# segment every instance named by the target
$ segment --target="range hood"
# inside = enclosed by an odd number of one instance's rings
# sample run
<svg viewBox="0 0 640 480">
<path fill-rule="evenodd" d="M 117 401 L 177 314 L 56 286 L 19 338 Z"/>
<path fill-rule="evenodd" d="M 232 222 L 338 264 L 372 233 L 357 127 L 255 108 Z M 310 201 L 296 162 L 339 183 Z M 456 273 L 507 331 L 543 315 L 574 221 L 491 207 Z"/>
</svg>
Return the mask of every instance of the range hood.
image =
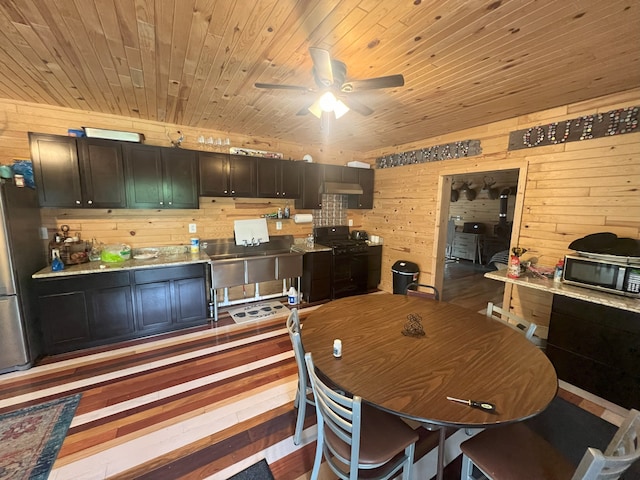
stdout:
<svg viewBox="0 0 640 480">
<path fill-rule="evenodd" d="M 358 184 L 353 183 L 331 182 L 324 182 L 322 189 L 322 193 L 330 194 L 334 194 L 359 195 L 363 194 L 363 188 Z"/>
</svg>

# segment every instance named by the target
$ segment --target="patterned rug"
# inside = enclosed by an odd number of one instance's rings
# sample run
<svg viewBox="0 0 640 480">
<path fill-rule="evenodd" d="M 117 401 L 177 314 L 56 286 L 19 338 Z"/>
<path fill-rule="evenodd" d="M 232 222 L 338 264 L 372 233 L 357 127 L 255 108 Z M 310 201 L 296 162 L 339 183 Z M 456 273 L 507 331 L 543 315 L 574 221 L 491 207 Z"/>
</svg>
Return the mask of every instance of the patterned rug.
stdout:
<svg viewBox="0 0 640 480">
<path fill-rule="evenodd" d="M 79 393 L 73 396 L 59 399 L 0 415 L 0 479 L 24 480 L 46 480 L 63 442 L 81 396 Z"/>
<path fill-rule="evenodd" d="M 228 479 L 231 480 L 275 480 L 269 466 L 266 461 L 267 460 L 262 459 L 262 460 L 233 476 Z"/>
<path fill-rule="evenodd" d="M 288 308 L 278 301 L 269 301 L 246 305 L 239 308 L 231 309 L 228 311 L 235 323 L 242 323 L 256 320 L 260 320 L 281 315 L 285 316 L 289 314 Z"/>
</svg>

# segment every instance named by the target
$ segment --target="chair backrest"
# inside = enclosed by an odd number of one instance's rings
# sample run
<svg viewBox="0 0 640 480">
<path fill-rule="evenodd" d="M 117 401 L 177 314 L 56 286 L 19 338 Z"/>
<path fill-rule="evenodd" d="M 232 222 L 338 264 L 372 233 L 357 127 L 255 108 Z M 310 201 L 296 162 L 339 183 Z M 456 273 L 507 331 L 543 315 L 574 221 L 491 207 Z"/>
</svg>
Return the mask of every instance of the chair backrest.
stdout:
<svg viewBox="0 0 640 480">
<path fill-rule="evenodd" d="M 546 343 L 546 340 L 534 335 L 538 327 L 537 324 L 528 321 L 520 317 L 497 306 L 491 302 L 488 302 L 486 316 L 503 323 L 525 335 L 525 337 L 533 343 L 540 347 L 544 347 Z"/>
<path fill-rule="evenodd" d="M 588 448 L 571 480 L 617 480 L 636 460 L 640 459 L 640 412 L 632 408 L 623 423 L 619 428 L 603 454 L 600 450 L 593 448 Z"/>
<path fill-rule="evenodd" d="M 358 472 L 358 460 L 360 455 L 361 399 L 358 395 L 350 398 L 332 389 L 319 378 L 315 371 L 311 353 L 306 353 L 305 361 L 315 397 L 318 429 L 318 444 L 326 446 L 331 452 L 335 456 L 343 463 L 349 465 L 350 471 L 350 478 L 357 478 Z M 350 446 L 350 458 L 344 458 L 333 445 L 336 438 Z M 330 458 L 325 458 L 332 470 L 337 473 L 334 461 Z"/>
<path fill-rule="evenodd" d="M 293 308 L 290 313 L 287 319 L 286 324 L 292 345 L 296 362 L 298 368 L 299 388 L 299 392 L 304 402 L 307 390 L 310 386 L 304 361 L 304 348 L 303 348 L 300 336 L 300 324 L 298 312 L 296 308 Z"/>
<path fill-rule="evenodd" d="M 435 286 L 417 283 L 418 282 L 413 282 L 408 284 L 404 293 L 409 296 L 414 296 L 439 300 L 439 292 Z M 427 289 L 429 291 L 419 290 L 419 288 Z"/>
</svg>

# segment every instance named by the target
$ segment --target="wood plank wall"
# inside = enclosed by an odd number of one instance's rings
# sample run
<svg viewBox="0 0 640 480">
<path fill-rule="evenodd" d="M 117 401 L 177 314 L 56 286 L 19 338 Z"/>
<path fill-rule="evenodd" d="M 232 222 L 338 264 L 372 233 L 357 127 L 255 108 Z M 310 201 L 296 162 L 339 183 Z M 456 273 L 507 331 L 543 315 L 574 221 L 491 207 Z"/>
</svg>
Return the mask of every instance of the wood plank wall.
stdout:
<svg viewBox="0 0 640 480">
<path fill-rule="evenodd" d="M 188 245 L 191 237 L 210 238 L 233 238 L 233 221 L 239 219 L 256 218 L 264 214 L 276 212 L 279 206 L 284 209 L 286 201 L 278 199 L 242 199 L 201 197 L 199 210 L 75 209 L 42 209 L 43 225 L 49 230 L 50 236 L 64 224 L 68 225 L 72 232 L 80 232 L 83 239 L 90 240 L 95 237 L 100 243 L 127 243 L 133 247 L 156 246 L 183 244 Z M 170 146 L 169 137 L 176 139 L 178 129 L 185 135 L 184 148 L 196 150 L 203 149 L 197 142 L 198 135 L 224 138 L 229 137 L 232 146 L 242 147 L 283 153 L 284 158 L 300 159 L 308 152 L 316 162 L 343 165 L 358 157 L 354 152 L 335 149 L 325 145 L 309 146 L 218 131 L 197 129 L 182 126 L 35 104 L 0 100 L 0 164 L 11 164 L 14 159 L 30 159 L 27 131 L 66 135 L 69 128 L 79 129 L 86 126 L 143 133 L 147 144 Z M 282 221 L 282 230 L 276 230 L 276 222 L 268 220 L 269 235 L 293 235 L 302 239 L 311 232 L 312 224 L 295 224 L 292 219 Z M 349 218 L 354 219 L 354 229 L 361 225 L 361 215 L 356 210 L 350 211 Z M 194 235 L 188 232 L 188 223 L 196 223 L 198 232 Z M 290 201 L 291 214 L 312 212 L 297 211 Z"/>
<path fill-rule="evenodd" d="M 483 154 L 475 157 L 376 170 L 374 209 L 363 214 L 363 228 L 384 238 L 382 290 L 392 291 L 391 265 L 402 258 L 419 264 L 422 282 L 442 285 L 441 273 L 444 257 L 447 218 L 439 212 L 448 212 L 450 192 L 446 176 L 513 168 L 520 168 L 520 183 L 516 197 L 512 246 L 518 245 L 529 250 L 524 259 L 536 257 L 540 265 L 552 266 L 565 254 L 571 241 L 590 233 L 608 231 L 624 237 L 640 239 L 640 132 L 558 145 L 512 151 L 507 151 L 509 133 L 516 130 L 624 107 L 640 105 L 640 88 L 621 93 L 540 112 L 391 148 L 367 152 L 364 161 L 374 162 L 377 156 L 470 139 L 481 139 Z M 552 295 L 527 289 L 506 288 L 505 301 L 513 312 L 547 326 Z"/>
<path fill-rule="evenodd" d="M 391 266 L 399 259 L 414 261 L 421 267 L 421 281 L 440 284 L 446 238 L 446 217 L 440 211 L 449 212 L 450 176 L 516 168 L 520 169 L 520 182 L 515 204 L 513 242 L 530 250 L 526 258 L 536 256 L 540 264 L 551 266 L 566 253 L 569 242 L 591 232 L 610 231 L 622 236 L 640 238 L 640 132 L 567 144 L 507 152 L 508 136 L 511 131 L 613 109 L 640 104 L 640 88 L 618 94 L 544 111 L 391 148 L 363 153 L 335 150 L 325 146 L 305 146 L 215 131 L 205 131 L 179 126 L 75 110 L 9 101 L 0 101 L 0 163 L 10 163 L 14 158 L 29 158 L 27 131 L 66 134 L 67 129 L 85 126 L 143 132 L 149 144 L 169 145 L 167 135 L 180 130 L 186 135 L 185 148 L 198 149 L 197 136 L 230 137 L 232 145 L 281 152 L 287 157 L 298 158 L 309 152 L 317 162 L 343 164 L 352 159 L 373 163 L 378 156 L 467 139 L 481 139 L 483 154 L 475 157 L 384 169 L 376 171 L 374 209 L 370 211 L 349 210 L 355 228 L 362 228 L 384 239 L 381 289 L 392 292 Z M 43 209 L 43 224 L 53 230 L 66 223 L 75 231 L 81 231 L 84 238 L 96 237 L 105 243 L 125 241 L 133 246 L 188 244 L 188 223 L 197 223 L 200 238 L 223 238 L 232 236 L 233 219 L 255 217 L 275 210 L 285 203 L 279 200 L 217 199 L 202 197 L 200 209 L 187 211 L 123 210 L 108 211 Z M 505 298 L 512 311 L 544 325 L 548 321 L 551 297 L 545 294 L 508 288 Z M 296 225 L 290 220 L 284 222 L 282 231 L 275 231 L 275 222 L 269 222 L 270 234 L 290 234 L 302 238 L 312 229 L 310 224 Z"/>
</svg>

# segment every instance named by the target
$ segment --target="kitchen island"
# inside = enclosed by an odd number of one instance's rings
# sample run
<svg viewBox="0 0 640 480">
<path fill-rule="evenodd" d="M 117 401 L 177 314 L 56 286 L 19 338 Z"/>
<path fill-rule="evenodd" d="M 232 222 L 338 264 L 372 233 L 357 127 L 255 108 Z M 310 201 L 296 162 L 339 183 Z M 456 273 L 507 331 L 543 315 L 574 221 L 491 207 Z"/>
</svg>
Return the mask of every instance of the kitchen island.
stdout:
<svg viewBox="0 0 640 480">
<path fill-rule="evenodd" d="M 33 274 L 37 291 L 39 315 L 43 336 L 43 354 L 50 355 L 99 346 L 122 341 L 207 324 L 207 277 L 209 258 L 205 253 L 190 254 L 183 246 L 161 248 L 158 257 L 144 260 L 133 259 L 114 263 L 92 262 L 66 266 L 63 271 L 53 272 L 49 266 Z"/>
<path fill-rule="evenodd" d="M 528 288 L 549 292 L 553 296 L 546 352 L 554 366 L 560 379 L 625 408 L 636 408 L 640 403 L 640 299 L 627 297 L 562 283 L 545 278 L 534 277 L 529 274 L 514 279 L 507 277 L 505 272 L 488 272 L 485 277 Z"/>
<path fill-rule="evenodd" d="M 518 278 L 512 278 L 508 277 L 505 271 L 494 271 L 485 273 L 484 277 L 503 282 L 547 292 L 554 295 L 558 295 L 603 305 L 623 310 L 640 313 L 640 299 L 622 296 L 553 281 L 552 279 L 536 277 L 530 274 L 523 275 Z"/>
</svg>

